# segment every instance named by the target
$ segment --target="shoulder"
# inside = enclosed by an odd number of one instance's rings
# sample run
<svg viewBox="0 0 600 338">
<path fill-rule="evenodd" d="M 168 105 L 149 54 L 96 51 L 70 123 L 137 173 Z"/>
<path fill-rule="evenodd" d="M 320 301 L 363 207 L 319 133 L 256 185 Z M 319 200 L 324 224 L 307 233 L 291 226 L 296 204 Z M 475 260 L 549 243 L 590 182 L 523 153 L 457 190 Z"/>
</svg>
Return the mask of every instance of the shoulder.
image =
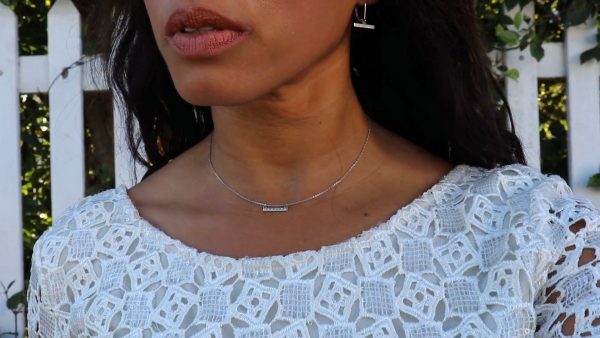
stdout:
<svg viewBox="0 0 600 338">
<path fill-rule="evenodd" d="M 575 194 L 567 182 L 561 176 L 550 174 L 545 174 L 536 169 L 529 166 L 518 164 L 511 164 L 491 171 L 490 176 L 496 176 L 498 190 L 496 195 L 516 213 L 522 213 L 527 216 L 526 219 L 539 230 L 550 229 L 556 231 L 563 232 L 562 228 L 570 226 L 579 221 L 586 221 L 587 225 L 586 230 L 590 231 L 596 229 L 600 226 L 599 219 L 600 214 L 597 208 L 591 201 Z M 559 236 L 564 241 L 571 237 L 565 233 Z M 556 233 L 551 236 L 558 241 Z"/>
<path fill-rule="evenodd" d="M 480 199 L 484 198 L 494 204 L 500 206 L 504 206 L 506 211 L 510 212 L 513 217 L 519 216 L 521 221 L 535 226 L 538 231 L 548 227 L 557 230 L 557 224 L 568 225 L 581 220 L 587 220 L 591 228 L 598 228 L 598 221 L 599 213 L 597 208 L 588 200 L 575 194 L 566 181 L 558 175 L 546 174 L 535 168 L 521 164 L 510 164 L 491 169 L 478 168 L 478 174 L 474 179 L 470 180 L 466 192 L 468 197 Z M 478 206 L 473 204 L 472 209 Z M 513 218 L 513 222 L 519 220 Z"/>
<path fill-rule="evenodd" d="M 107 227 L 120 223 L 128 223 L 135 219 L 135 210 L 127 198 L 125 186 L 121 186 L 81 198 L 70 205 L 56 217 L 54 218 L 51 226 L 43 232 L 35 243 L 33 249 L 32 263 L 48 269 L 56 268 L 67 260 L 88 258 L 92 253 L 97 232 Z"/>
<path fill-rule="evenodd" d="M 580 249 L 587 242 L 595 240 L 600 244 L 600 212 L 589 200 L 575 195 L 566 181 L 558 175 L 546 174 L 535 168 L 520 164 L 510 164 L 501 167 L 490 169 L 478 169 L 476 177 L 468 182 L 464 190 L 465 210 L 468 222 L 474 227 L 481 227 L 482 233 L 492 233 L 503 232 L 511 238 L 511 249 L 518 252 L 537 252 L 542 260 L 549 263 L 565 253 L 565 247 Z"/>
<path fill-rule="evenodd" d="M 552 186 L 556 192 L 571 193 L 571 190 L 565 181 L 558 175 L 543 174 L 540 170 L 524 164 L 514 163 L 490 169 L 475 167 L 468 167 L 473 171 L 477 172 L 475 179 L 470 181 L 470 191 L 477 194 L 488 195 L 494 195 L 502 199 L 507 201 L 522 193 L 527 193 L 535 190 L 540 191 L 551 192 L 545 189 Z M 545 187 L 544 189 L 539 190 L 540 187 Z"/>
<path fill-rule="evenodd" d="M 596 323 L 600 318 L 595 311 L 600 294 L 600 257 L 600 212 L 589 200 L 575 195 L 570 186 L 560 176 L 541 173 L 538 169 L 519 164 L 512 164 L 492 169 L 480 169 L 477 176 L 466 185 L 464 199 L 468 222 L 481 237 L 479 249 L 484 268 L 486 262 L 497 263 L 500 256 L 512 262 L 509 266 L 521 266 L 520 278 L 529 276 L 529 282 L 523 283 L 523 287 L 531 283 L 537 320 L 536 337 L 555 337 L 592 335 L 597 332 Z"/>
<path fill-rule="evenodd" d="M 128 202 L 125 187 L 121 186 L 76 200 L 54 219 L 51 226 L 43 232 L 34 244 L 30 270 L 30 282 L 27 290 L 28 310 L 28 326 L 31 337 L 43 336 L 52 332 L 61 336 L 68 336 L 69 332 L 63 331 L 68 328 L 68 323 L 77 316 L 77 312 L 71 312 L 71 307 L 82 297 L 93 291 L 97 285 L 103 268 L 98 267 L 100 253 L 109 253 L 122 243 L 112 237 L 107 239 L 108 245 L 100 242 L 100 238 L 108 237 L 118 223 L 127 223 L 135 217 L 134 210 Z"/>
<path fill-rule="evenodd" d="M 91 228 L 110 221 L 126 221 L 128 217 L 132 217 L 132 210 L 126 210 L 129 205 L 125 186 L 122 185 L 115 188 L 110 189 L 91 195 L 82 198 L 72 204 L 65 209 L 54 222 L 52 228 L 63 229 L 72 229 Z"/>
<path fill-rule="evenodd" d="M 575 196 L 571 188 L 563 178 L 557 175 L 543 173 L 538 169 L 522 164 L 510 164 L 491 169 L 473 167 L 469 168 L 475 171 L 474 179 L 468 180 L 468 194 L 475 196 L 485 196 L 499 204 L 505 204 L 519 211 L 527 211 L 532 214 L 543 214 L 561 209 L 578 206 L 580 211 L 593 212 L 595 208 L 590 201 L 581 197 Z"/>
</svg>

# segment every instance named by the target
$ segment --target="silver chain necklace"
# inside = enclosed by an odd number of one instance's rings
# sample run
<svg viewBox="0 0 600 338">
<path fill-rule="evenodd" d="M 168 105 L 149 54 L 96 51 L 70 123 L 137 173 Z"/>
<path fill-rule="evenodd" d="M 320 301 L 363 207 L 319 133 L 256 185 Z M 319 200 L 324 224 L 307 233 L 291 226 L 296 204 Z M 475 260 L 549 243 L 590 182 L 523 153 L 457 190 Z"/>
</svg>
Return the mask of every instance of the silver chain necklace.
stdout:
<svg viewBox="0 0 600 338">
<path fill-rule="evenodd" d="M 324 194 L 332 189 L 342 182 L 350 173 L 359 162 L 365 150 L 368 143 L 371 131 L 371 120 L 369 117 L 368 132 L 365 141 L 359 154 L 347 171 L 336 181 L 334 183 L 324 190 L 307 198 L 298 201 L 282 204 L 271 204 L 264 202 L 257 201 L 247 198 L 227 184 L 216 171 L 212 162 L 212 137 L 215 132 L 211 133 L 209 156 L 209 163 L 212 171 L 218 180 L 220 182 L 228 189 L 239 197 L 251 203 L 262 206 L 263 212 L 287 212 L 289 206 L 299 204 L 316 198 Z"/>
</svg>

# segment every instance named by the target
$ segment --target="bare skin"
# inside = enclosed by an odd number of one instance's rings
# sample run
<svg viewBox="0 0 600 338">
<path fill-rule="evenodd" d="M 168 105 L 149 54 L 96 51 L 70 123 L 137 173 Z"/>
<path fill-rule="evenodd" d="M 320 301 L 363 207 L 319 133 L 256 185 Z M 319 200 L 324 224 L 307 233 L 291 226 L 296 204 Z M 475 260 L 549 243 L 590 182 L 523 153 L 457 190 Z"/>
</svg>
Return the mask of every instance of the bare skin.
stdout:
<svg viewBox="0 0 600 338">
<path fill-rule="evenodd" d="M 214 125 L 213 163 L 221 176 L 245 196 L 275 204 L 303 199 L 326 188 L 344 173 L 359 153 L 367 133 L 368 121 L 352 87 L 349 70 L 349 49 L 350 19 L 356 2 L 350 0 L 334 1 L 310 0 L 299 1 L 277 0 L 266 2 L 234 0 L 202 4 L 253 27 L 253 37 L 214 58 L 189 60 L 178 56 L 166 41 L 162 32 L 168 16 L 177 6 L 195 3 L 190 1 L 145 0 L 158 45 L 179 93 L 187 101 L 196 105 L 211 105 Z M 260 207 L 240 199 L 218 182 L 208 167 L 209 138 L 205 139 L 129 190 L 129 195 L 143 218 L 170 236 L 197 250 L 230 257 L 279 255 L 312 249 L 346 240 L 382 222 L 440 180 L 454 166 L 373 122 L 371 138 L 363 158 L 351 174 L 335 189 L 316 199 L 291 207 L 287 213 L 263 213 Z"/>
</svg>

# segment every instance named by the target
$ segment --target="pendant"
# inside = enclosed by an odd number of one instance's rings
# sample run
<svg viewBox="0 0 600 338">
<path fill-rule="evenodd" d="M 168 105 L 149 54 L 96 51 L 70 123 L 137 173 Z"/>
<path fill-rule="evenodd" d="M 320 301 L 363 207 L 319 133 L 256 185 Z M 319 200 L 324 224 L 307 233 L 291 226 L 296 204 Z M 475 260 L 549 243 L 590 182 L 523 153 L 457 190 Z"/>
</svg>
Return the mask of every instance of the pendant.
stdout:
<svg viewBox="0 0 600 338">
<path fill-rule="evenodd" d="M 263 212 L 287 212 L 288 210 L 288 206 L 286 205 L 264 205 L 263 208 Z"/>
<path fill-rule="evenodd" d="M 362 23 L 356 23 L 355 21 L 354 26 L 355 27 L 371 29 L 375 29 L 375 26 L 370 24 Z"/>
</svg>

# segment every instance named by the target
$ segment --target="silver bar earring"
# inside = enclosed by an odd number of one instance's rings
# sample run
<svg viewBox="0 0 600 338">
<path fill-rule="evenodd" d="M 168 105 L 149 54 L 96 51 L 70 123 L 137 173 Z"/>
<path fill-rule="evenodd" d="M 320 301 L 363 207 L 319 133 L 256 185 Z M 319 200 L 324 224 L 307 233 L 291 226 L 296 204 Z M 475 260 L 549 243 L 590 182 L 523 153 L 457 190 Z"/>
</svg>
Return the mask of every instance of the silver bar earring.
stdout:
<svg viewBox="0 0 600 338">
<path fill-rule="evenodd" d="M 375 26 L 370 24 L 367 24 L 366 17 L 367 5 L 365 2 L 364 7 L 363 19 L 358 16 L 357 10 L 357 7 L 354 8 L 355 15 L 360 22 L 361 23 L 354 22 L 354 27 L 364 28 L 369 29 L 375 29 Z"/>
</svg>

